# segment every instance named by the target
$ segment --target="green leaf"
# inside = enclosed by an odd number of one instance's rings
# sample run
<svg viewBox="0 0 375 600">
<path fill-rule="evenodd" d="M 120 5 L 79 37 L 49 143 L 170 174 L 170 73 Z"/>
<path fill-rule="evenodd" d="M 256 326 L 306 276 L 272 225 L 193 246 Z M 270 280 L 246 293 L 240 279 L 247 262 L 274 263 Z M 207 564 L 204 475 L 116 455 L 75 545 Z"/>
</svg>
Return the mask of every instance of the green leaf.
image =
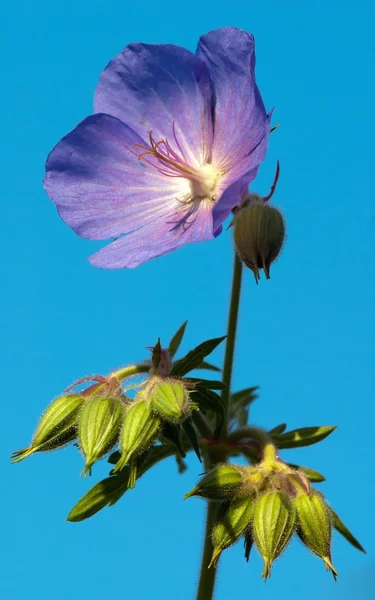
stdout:
<svg viewBox="0 0 375 600">
<path fill-rule="evenodd" d="M 359 542 L 348 529 L 341 520 L 335 511 L 331 507 L 330 510 L 332 518 L 332 523 L 334 528 L 352 545 L 357 549 L 364 553 L 367 553 L 363 547 Z"/>
<path fill-rule="evenodd" d="M 236 409 L 235 414 L 235 418 L 239 427 L 243 427 L 248 423 L 249 415 L 249 411 L 247 407 L 243 406 L 240 406 Z"/>
<path fill-rule="evenodd" d="M 317 426 L 315 427 L 309 427 L 293 430 L 278 436 L 279 435 L 273 436 L 274 441 L 279 449 L 283 449 L 301 447 L 311 445 L 320 442 L 333 432 L 336 428 L 336 426 Z"/>
<path fill-rule="evenodd" d="M 210 371 L 221 372 L 221 369 L 218 367 L 208 362 L 204 361 L 197 367 L 195 368 L 199 369 L 210 370 Z"/>
<path fill-rule="evenodd" d="M 290 463 L 287 463 L 289 467 L 298 471 L 302 472 L 308 478 L 310 482 L 317 483 L 322 482 L 326 480 L 324 476 L 320 473 L 317 471 L 301 466 Z"/>
<path fill-rule="evenodd" d="M 257 385 L 252 387 L 246 388 L 237 392 L 233 393 L 231 396 L 230 402 L 231 406 L 244 405 L 248 405 L 256 400 L 257 396 L 256 391 L 259 389 Z"/>
<path fill-rule="evenodd" d="M 283 423 L 279 425 L 268 431 L 268 434 L 272 436 L 277 436 L 283 433 L 284 433 L 285 430 L 287 426 L 287 424 Z"/>
<path fill-rule="evenodd" d="M 194 383 L 205 388 L 207 388 L 213 390 L 221 390 L 227 387 L 222 381 L 214 380 L 208 380 L 197 378 L 193 378 L 189 377 L 186 381 Z"/>
<path fill-rule="evenodd" d="M 183 422 L 182 427 L 196 454 L 200 462 L 202 462 L 199 445 L 195 429 L 192 423 L 191 419 L 188 419 Z"/>
<path fill-rule="evenodd" d="M 171 339 L 168 350 L 171 357 L 172 358 L 173 358 L 177 351 L 180 345 L 185 332 L 185 331 L 188 321 L 185 321 L 180 327 Z"/>
<path fill-rule="evenodd" d="M 69 513 L 67 520 L 73 522 L 80 522 L 92 516 L 106 506 L 111 504 L 115 498 L 118 499 L 125 493 L 128 488 L 129 467 L 125 467 L 121 473 L 121 476 L 116 476 L 107 478 L 99 482 L 84 495 Z"/>
<path fill-rule="evenodd" d="M 162 436 L 172 443 L 177 449 L 179 453 L 182 458 L 186 457 L 186 453 L 182 445 L 180 435 L 181 430 L 179 425 L 174 424 L 166 422 L 163 427 L 162 432 Z"/>
<path fill-rule="evenodd" d="M 201 365 L 204 358 L 208 355 L 224 340 L 226 336 L 218 338 L 215 338 L 204 342 L 191 351 L 183 358 L 174 363 L 171 374 L 172 377 L 179 377 L 183 376 L 190 371 L 197 368 Z"/>
</svg>

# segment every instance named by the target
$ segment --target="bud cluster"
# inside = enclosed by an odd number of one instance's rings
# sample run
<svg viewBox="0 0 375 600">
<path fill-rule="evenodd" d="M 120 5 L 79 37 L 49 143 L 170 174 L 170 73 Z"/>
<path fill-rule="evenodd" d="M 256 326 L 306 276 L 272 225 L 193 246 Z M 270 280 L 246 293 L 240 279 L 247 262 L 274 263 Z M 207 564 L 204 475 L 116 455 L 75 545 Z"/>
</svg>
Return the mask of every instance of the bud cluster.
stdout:
<svg viewBox="0 0 375 600">
<path fill-rule="evenodd" d="M 76 442 L 85 458 L 84 474 L 90 473 L 94 463 L 105 456 L 118 444 L 121 456 L 113 471 L 118 472 L 135 457 L 141 454 L 153 444 L 165 424 L 172 423 L 176 425 L 184 421 L 191 413 L 194 403 L 190 403 L 190 395 L 182 380 L 165 377 L 152 371 L 133 401 L 123 393 L 120 381 L 114 377 L 103 377 L 93 378 L 98 382 L 80 393 L 64 395 L 53 402 L 41 418 L 30 445 L 26 448 L 12 453 L 13 462 L 19 462 L 34 453 L 59 449 L 71 442 Z"/>
<path fill-rule="evenodd" d="M 327 569 L 336 577 L 337 573 L 331 562 L 331 529 L 330 510 L 322 495 L 312 488 L 307 478 L 300 472 L 294 470 L 277 458 L 273 463 L 265 460 L 254 466 L 247 467 L 231 464 L 219 464 L 202 478 L 194 489 L 184 497 L 198 496 L 220 502 L 212 534 L 213 552 L 210 566 L 215 566 L 223 550 L 227 548 L 243 536 L 245 548 L 245 558 L 248 560 L 252 545 L 255 545 L 264 561 L 264 569 L 262 575 L 265 580 L 270 577 L 273 563 L 285 549 L 294 534 L 298 535 L 307 548 L 323 560 Z"/>
</svg>

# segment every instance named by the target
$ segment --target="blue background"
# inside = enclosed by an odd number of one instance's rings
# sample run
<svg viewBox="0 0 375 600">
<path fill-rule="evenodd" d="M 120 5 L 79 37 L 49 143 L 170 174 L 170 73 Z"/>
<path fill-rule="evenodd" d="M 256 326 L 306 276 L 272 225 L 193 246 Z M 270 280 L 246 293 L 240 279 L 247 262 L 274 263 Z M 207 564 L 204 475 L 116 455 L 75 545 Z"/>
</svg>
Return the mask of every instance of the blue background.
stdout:
<svg viewBox="0 0 375 600">
<path fill-rule="evenodd" d="M 365 557 L 337 535 L 334 540 L 334 562 L 341 576 L 336 585 L 321 563 L 295 540 L 275 568 L 266 587 L 260 579 L 261 562 L 255 551 L 249 564 L 244 563 L 241 544 L 224 553 L 219 570 L 216 599 L 291 597 L 332 599 L 373 598 L 375 583 L 374 470 L 373 466 L 375 282 L 374 278 L 375 222 L 373 168 L 374 162 L 373 5 L 368 1 L 284 2 L 158 1 L 15 1 L 2 8 L 1 167 L 2 171 L 2 433 L 0 437 L 3 492 L 1 496 L 0 591 L 6 600 L 67 600 L 113 598 L 193 599 L 199 566 L 205 505 L 198 500 L 180 501 L 202 469 L 192 456 L 187 473 L 179 477 L 173 459 L 157 467 L 115 506 L 78 525 L 65 522 L 66 514 L 87 489 L 108 472 L 105 461 L 97 466 L 90 481 L 79 478 L 83 460 L 72 447 L 56 454 L 35 456 L 19 465 L 8 466 L 10 452 L 27 444 L 40 414 L 50 401 L 75 379 L 145 358 L 146 349 L 160 335 L 165 342 L 185 318 L 190 319 L 184 350 L 207 338 L 225 334 L 233 245 L 229 231 L 211 243 L 188 247 L 134 270 L 113 272 L 93 269 L 85 259 L 99 245 L 79 239 L 59 218 L 41 186 L 46 155 L 55 143 L 92 110 L 92 96 L 101 70 L 128 42 L 175 43 L 194 50 L 199 36 L 209 30 L 231 24 L 253 32 L 257 43 L 257 79 L 267 107 L 275 105 L 274 122 L 282 125 L 271 137 L 269 153 L 253 189 L 265 195 L 269 189 L 278 157 L 281 162 L 281 178 L 274 200 L 285 214 L 289 237 L 282 258 L 273 267 L 271 281 L 256 286 L 251 272 L 246 272 L 234 380 L 235 388 L 258 384 L 262 392 L 252 411 L 252 421 L 269 429 L 286 419 L 290 427 L 339 424 L 337 431 L 320 445 L 284 453 L 290 460 L 322 471 L 328 479 L 320 488 L 369 552 Z"/>
</svg>

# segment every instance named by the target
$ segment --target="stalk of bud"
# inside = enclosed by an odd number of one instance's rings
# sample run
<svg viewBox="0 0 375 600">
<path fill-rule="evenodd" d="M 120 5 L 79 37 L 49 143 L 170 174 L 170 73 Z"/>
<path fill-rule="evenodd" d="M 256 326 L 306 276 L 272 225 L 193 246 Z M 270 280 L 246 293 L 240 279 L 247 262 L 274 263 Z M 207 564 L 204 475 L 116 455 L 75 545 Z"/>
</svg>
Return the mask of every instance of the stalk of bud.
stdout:
<svg viewBox="0 0 375 600">
<path fill-rule="evenodd" d="M 223 464 L 217 466 L 207 473 L 190 492 L 185 495 L 184 500 L 192 496 L 199 496 L 211 500 L 228 500 L 236 494 L 243 484 L 243 476 L 241 467 L 229 464 Z"/>
<path fill-rule="evenodd" d="M 254 512 L 254 499 L 250 496 L 233 500 L 226 511 L 220 511 L 218 519 L 213 528 L 212 537 L 214 549 L 209 567 L 216 565 L 223 550 L 235 543 L 244 532 L 250 527 Z"/>
<path fill-rule="evenodd" d="M 259 269 L 263 268 L 266 278 L 270 279 L 270 266 L 276 259 L 280 253 L 285 239 L 285 225 L 284 220 L 279 210 L 265 203 L 263 199 L 253 193 L 244 203 L 237 213 L 234 220 L 234 238 L 236 249 L 240 259 L 253 271 L 256 283 L 260 280 Z"/>
<path fill-rule="evenodd" d="M 259 497 L 255 505 L 253 525 L 253 535 L 254 541 L 264 561 L 264 568 L 262 576 L 266 581 L 271 575 L 271 568 L 274 561 L 282 552 L 290 540 L 294 530 L 296 521 L 296 510 L 291 500 L 284 493 L 276 491 L 270 491 Z"/>
<path fill-rule="evenodd" d="M 152 389 L 150 400 L 153 410 L 161 416 L 161 418 L 171 422 L 176 422 L 182 419 L 189 414 L 189 395 L 187 391 L 181 383 L 171 380 L 165 380 L 160 383 L 156 384 Z"/>
<path fill-rule="evenodd" d="M 79 411 L 85 400 L 81 395 L 75 395 L 71 394 L 59 398 L 51 404 L 41 418 L 32 440 L 30 446 L 21 450 L 17 451 L 12 454 L 12 463 L 19 462 L 25 458 L 36 452 L 48 451 L 57 449 L 62 447 L 76 438 L 77 434 L 77 419 Z"/>
<path fill-rule="evenodd" d="M 132 457 L 143 452 L 155 439 L 161 426 L 161 419 L 154 413 L 150 402 L 141 399 L 135 401 L 127 408 L 120 435 L 119 445 L 121 452 L 121 456 L 114 469 L 114 472 L 121 470 L 129 461 Z"/>
<path fill-rule="evenodd" d="M 111 450 L 117 441 L 124 412 L 124 405 L 120 398 L 114 397 L 97 397 L 92 400 L 87 402 L 80 411 L 78 422 L 78 434 L 80 447 L 86 459 L 86 463 L 82 472 L 85 473 L 89 472 L 93 464 Z"/>
<path fill-rule="evenodd" d="M 322 496 L 314 490 L 310 495 L 302 493 L 295 498 L 294 502 L 297 512 L 298 521 L 297 532 L 302 541 L 310 550 L 324 561 L 327 570 L 331 571 L 335 581 L 338 575 L 331 561 L 331 523 L 329 514 L 329 510 Z"/>
</svg>

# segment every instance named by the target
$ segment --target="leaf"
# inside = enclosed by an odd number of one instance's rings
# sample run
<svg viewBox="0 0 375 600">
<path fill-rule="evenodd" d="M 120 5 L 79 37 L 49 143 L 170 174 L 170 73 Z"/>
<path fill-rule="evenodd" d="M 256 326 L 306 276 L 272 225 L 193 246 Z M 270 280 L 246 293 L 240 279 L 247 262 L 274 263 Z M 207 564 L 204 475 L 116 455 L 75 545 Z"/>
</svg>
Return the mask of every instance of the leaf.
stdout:
<svg viewBox="0 0 375 600">
<path fill-rule="evenodd" d="M 160 338 L 158 338 L 157 344 L 153 347 L 152 352 L 152 364 L 154 369 L 157 370 L 157 367 L 158 369 L 161 358 L 161 349 Z"/>
<path fill-rule="evenodd" d="M 125 493 L 128 488 L 129 467 L 125 467 L 121 473 L 121 476 L 116 476 L 107 478 L 99 482 L 85 494 L 73 508 L 68 515 L 67 520 L 73 522 L 80 522 L 92 516 L 106 506 L 111 504 L 114 498 L 119 499 Z"/>
<path fill-rule="evenodd" d="M 247 407 L 243 406 L 240 406 L 236 409 L 235 414 L 235 418 L 239 427 L 243 427 L 248 423 L 249 411 Z"/>
<path fill-rule="evenodd" d="M 288 425 L 284 423 L 282 424 L 281 424 L 268 431 L 268 434 L 272 436 L 277 436 L 283 433 L 285 430 L 287 426 Z"/>
<path fill-rule="evenodd" d="M 163 427 L 162 434 L 165 438 L 171 442 L 177 449 L 179 453 L 182 458 L 186 457 L 186 453 L 182 445 L 180 437 L 180 426 L 171 423 L 165 422 Z"/>
<path fill-rule="evenodd" d="M 191 378 L 189 377 L 187 381 L 201 386 L 212 390 L 221 390 L 227 387 L 222 381 L 214 380 L 208 380 L 197 378 Z"/>
<path fill-rule="evenodd" d="M 363 547 L 359 542 L 348 529 L 341 520 L 335 511 L 331 507 L 330 510 L 332 518 L 332 523 L 334 528 L 352 545 L 357 549 L 364 553 L 367 553 Z"/>
<path fill-rule="evenodd" d="M 110 464 L 117 464 L 117 463 L 121 456 L 121 452 L 118 450 L 117 450 L 110 455 L 107 461 Z"/>
<path fill-rule="evenodd" d="M 195 429 L 192 423 L 191 419 L 187 419 L 182 423 L 182 427 L 195 452 L 200 462 L 202 462 L 199 445 Z"/>
<path fill-rule="evenodd" d="M 197 367 L 195 368 L 199 369 L 203 369 L 217 372 L 221 372 L 221 369 L 218 367 L 208 362 L 204 361 Z"/>
<path fill-rule="evenodd" d="M 231 396 L 230 402 L 231 406 L 243 405 L 247 405 L 251 403 L 256 400 L 257 396 L 255 392 L 259 389 L 257 385 L 252 387 L 246 388 L 237 392 L 233 393 Z"/>
<path fill-rule="evenodd" d="M 302 472 L 308 478 L 310 482 L 317 483 L 322 482 L 326 480 L 324 476 L 320 473 L 317 471 L 301 466 L 290 463 L 287 463 L 289 467 L 298 471 Z"/>
<path fill-rule="evenodd" d="M 208 355 L 224 340 L 226 336 L 218 338 L 215 338 L 204 342 L 191 351 L 183 358 L 174 363 L 171 374 L 172 377 L 180 377 L 201 365 L 204 358 Z"/>
<path fill-rule="evenodd" d="M 180 327 L 171 339 L 168 350 L 171 357 L 172 358 L 173 358 L 177 351 L 180 345 L 185 332 L 185 331 L 188 321 L 185 321 Z"/>
<path fill-rule="evenodd" d="M 307 446 L 320 442 L 333 432 L 336 428 L 336 426 L 317 426 L 315 427 L 309 427 L 292 430 L 279 436 L 273 436 L 274 441 L 279 449 L 283 449 Z"/>
</svg>

